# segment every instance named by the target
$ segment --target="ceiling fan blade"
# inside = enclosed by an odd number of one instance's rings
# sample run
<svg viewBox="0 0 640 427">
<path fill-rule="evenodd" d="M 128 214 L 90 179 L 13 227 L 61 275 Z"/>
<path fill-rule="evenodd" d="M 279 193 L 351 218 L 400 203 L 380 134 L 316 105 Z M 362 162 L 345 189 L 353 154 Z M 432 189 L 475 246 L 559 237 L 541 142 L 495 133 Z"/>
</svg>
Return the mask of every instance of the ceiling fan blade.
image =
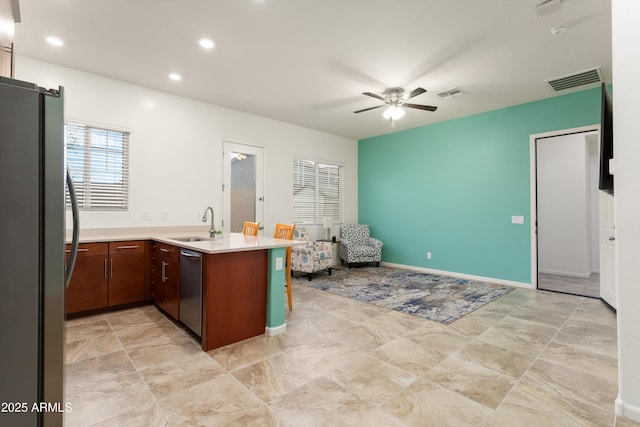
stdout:
<svg viewBox="0 0 640 427">
<path fill-rule="evenodd" d="M 406 96 L 405 100 L 407 100 L 426 92 L 426 90 L 420 87 L 418 87 L 412 91 Z"/>
<path fill-rule="evenodd" d="M 425 105 L 417 104 L 406 103 L 402 104 L 402 107 L 405 107 L 417 109 L 431 111 L 436 111 L 438 107 Z"/>
<path fill-rule="evenodd" d="M 369 92 L 364 92 L 363 95 L 365 95 L 384 101 L 386 101 L 385 98 L 379 95 Z"/>
<path fill-rule="evenodd" d="M 382 104 L 384 105 L 380 105 L 363 109 L 355 111 L 353 112 L 355 113 L 359 113 L 375 109 L 382 107 L 387 104 Z"/>
</svg>

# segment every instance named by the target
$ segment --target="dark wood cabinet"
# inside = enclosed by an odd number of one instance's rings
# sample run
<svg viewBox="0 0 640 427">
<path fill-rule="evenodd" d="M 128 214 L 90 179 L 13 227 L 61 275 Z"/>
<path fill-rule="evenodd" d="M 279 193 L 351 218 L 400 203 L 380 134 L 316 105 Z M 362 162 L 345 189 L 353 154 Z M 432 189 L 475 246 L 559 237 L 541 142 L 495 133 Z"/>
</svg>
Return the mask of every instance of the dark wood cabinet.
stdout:
<svg viewBox="0 0 640 427">
<path fill-rule="evenodd" d="M 71 282 L 65 293 L 65 314 L 85 314 L 91 311 L 135 303 L 154 302 L 165 314 L 180 322 L 180 246 L 146 240 L 130 240 L 81 244 Z M 204 253 L 202 265 L 202 348 L 206 351 L 264 334 L 267 320 L 268 249 L 254 249 L 217 253 Z"/>
<path fill-rule="evenodd" d="M 155 304 L 175 319 L 179 320 L 179 248 L 174 246 L 158 242 L 153 242 L 152 269 L 152 281 L 153 297 Z"/>
<path fill-rule="evenodd" d="M 88 243 L 80 244 L 78 255 L 71 282 L 65 293 L 65 313 L 70 314 L 113 306 L 144 301 L 150 299 L 149 278 L 148 241 L 124 241 L 122 242 Z M 67 254 L 70 246 L 67 245 Z"/>
<path fill-rule="evenodd" d="M 123 242 L 113 242 L 109 243 L 109 292 L 108 305 L 112 306 L 141 301 L 145 300 L 145 249 L 146 241 L 125 241 Z"/>
<path fill-rule="evenodd" d="M 267 250 L 256 250 L 205 255 L 203 271 L 203 321 L 202 348 L 206 351 L 236 342 L 265 333 L 266 321 L 268 263 Z"/>
<path fill-rule="evenodd" d="M 108 303 L 108 243 L 90 243 L 88 244 L 80 244 L 75 266 L 71 280 L 66 290 L 65 307 L 65 313 L 74 313 L 106 307 Z M 67 245 L 67 260 L 70 252 L 69 244 Z"/>
</svg>

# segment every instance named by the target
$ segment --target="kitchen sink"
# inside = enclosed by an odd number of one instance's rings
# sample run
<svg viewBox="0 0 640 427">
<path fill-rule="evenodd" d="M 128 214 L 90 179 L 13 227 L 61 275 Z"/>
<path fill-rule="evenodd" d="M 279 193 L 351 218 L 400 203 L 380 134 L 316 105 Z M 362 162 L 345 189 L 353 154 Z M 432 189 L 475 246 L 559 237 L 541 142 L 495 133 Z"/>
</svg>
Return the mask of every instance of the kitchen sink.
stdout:
<svg viewBox="0 0 640 427">
<path fill-rule="evenodd" d="M 196 236 L 192 236 L 190 237 L 174 237 L 169 239 L 174 240 L 175 240 L 183 242 L 190 242 L 207 241 L 211 241 L 216 240 L 215 238 L 211 238 Z"/>
</svg>

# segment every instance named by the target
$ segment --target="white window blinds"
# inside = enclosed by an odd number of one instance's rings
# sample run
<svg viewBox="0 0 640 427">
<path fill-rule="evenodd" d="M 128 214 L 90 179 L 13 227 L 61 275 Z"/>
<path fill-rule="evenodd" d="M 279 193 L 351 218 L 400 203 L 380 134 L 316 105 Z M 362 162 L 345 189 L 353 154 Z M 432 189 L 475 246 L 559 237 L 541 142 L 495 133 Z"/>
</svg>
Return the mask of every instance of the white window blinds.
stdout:
<svg viewBox="0 0 640 427">
<path fill-rule="evenodd" d="M 294 159 L 293 176 L 293 223 L 321 224 L 324 217 L 331 217 L 335 223 L 342 223 L 342 166 L 306 159 Z"/>
<path fill-rule="evenodd" d="M 82 124 L 68 123 L 65 127 L 65 159 L 75 185 L 80 209 L 87 209 L 104 210 L 113 209 L 126 210 L 128 206 L 129 168 L 129 132 L 119 131 L 99 128 Z M 68 194 L 67 205 L 69 205 Z"/>
</svg>

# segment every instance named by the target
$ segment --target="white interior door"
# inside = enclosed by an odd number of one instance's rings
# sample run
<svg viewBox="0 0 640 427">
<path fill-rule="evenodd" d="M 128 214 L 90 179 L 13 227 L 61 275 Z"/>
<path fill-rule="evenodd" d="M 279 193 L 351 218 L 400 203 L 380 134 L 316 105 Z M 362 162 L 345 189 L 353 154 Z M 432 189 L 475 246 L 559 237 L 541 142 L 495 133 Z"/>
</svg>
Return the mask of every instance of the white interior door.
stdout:
<svg viewBox="0 0 640 427">
<path fill-rule="evenodd" d="M 263 183 L 264 157 L 263 148 L 254 146 L 224 141 L 223 150 L 223 232 L 242 232 L 244 221 L 252 221 L 264 224 L 264 202 Z"/>
<path fill-rule="evenodd" d="M 616 288 L 615 259 L 616 255 L 615 244 L 614 199 L 613 196 L 600 191 L 599 202 L 600 224 L 599 228 L 600 266 L 600 294 L 601 298 L 614 308 L 617 308 L 616 297 Z"/>
<path fill-rule="evenodd" d="M 599 125 L 594 125 L 530 135 L 531 221 L 531 283 L 533 288 L 545 289 L 541 285 L 538 277 L 541 260 L 540 247 L 539 239 L 541 225 L 538 210 L 539 197 L 538 178 L 538 142 L 543 139 L 562 138 L 572 135 L 583 135 L 586 149 L 584 163 L 585 167 L 576 173 L 581 175 L 585 179 L 584 186 L 580 183 L 579 188 L 585 187 L 585 201 L 584 211 L 587 211 L 585 219 L 581 213 L 575 213 L 574 218 L 579 217 L 585 221 L 583 227 L 588 237 L 579 249 L 565 249 L 564 252 L 584 252 L 584 257 L 590 265 L 590 269 L 586 270 L 603 275 L 600 238 L 602 223 L 604 219 L 600 205 L 600 195 L 601 191 L 597 190 L 597 181 L 598 139 Z M 568 172 L 564 166 L 559 173 L 560 178 Z M 552 189 L 556 189 L 556 177 L 551 180 Z M 552 202 L 550 206 L 557 208 L 558 202 Z M 569 276 L 578 276 L 574 274 L 563 274 Z M 609 265 L 613 268 L 613 259 Z M 611 222 L 613 217 L 611 212 Z M 558 237 L 562 233 L 558 232 Z M 565 235 L 560 238 L 565 239 Z M 582 251 L 583 246 L 586 251 Z"/>
</svg>

